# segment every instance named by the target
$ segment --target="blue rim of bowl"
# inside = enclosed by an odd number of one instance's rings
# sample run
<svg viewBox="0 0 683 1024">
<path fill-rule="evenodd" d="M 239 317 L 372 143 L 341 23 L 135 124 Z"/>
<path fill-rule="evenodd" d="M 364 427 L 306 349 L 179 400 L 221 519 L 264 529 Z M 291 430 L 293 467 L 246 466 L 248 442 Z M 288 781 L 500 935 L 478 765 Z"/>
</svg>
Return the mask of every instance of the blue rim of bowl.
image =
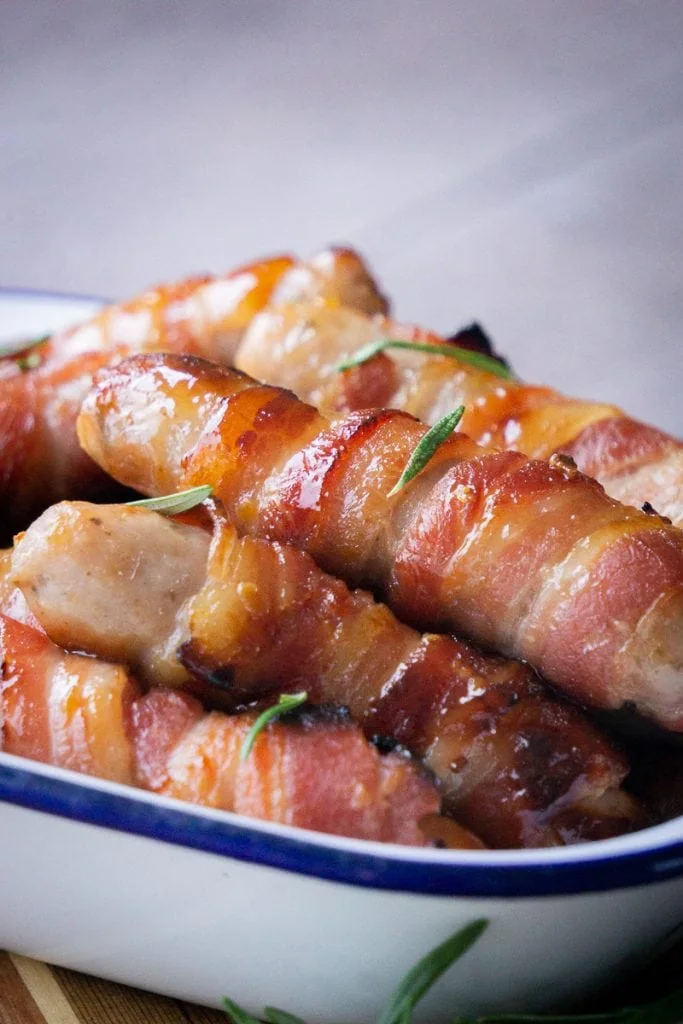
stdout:
<svg viewBox="0 0 683 1024">
<path fill-rule="evenodd" d="M 683 840 L 672 840 L 655 849 L 620 852 L 599 857 L 555 863 L 531 862 L 520 864 L 494 863 L 483 853 L 458 861 L 458 851 L 444 851 L 442 857 L 420 857 L 419 850 L 411 850 L 411 857 L 403 859 L 393 846 L 391 855 L 334 847 L 334 838 L 301 831 L 301 838 L 258 827 L 259 823 L 236 823 L 228 816 L 206 817 L 180 805 L 176 808 L 137 798 L 134 788 L 130 794 L 113 793 L 75 781 L 43 775 L 38 771 L 0 763 L 0 801 L 70 820 L 251 863 L 354 886 L 431 895 L 481 897 L 537 897 L 608 891 L 661 882 L 683 874 Z"/>
<path fill-rule="evenodd" d="M 134 790 L 124 796 L 67 779 L 50 777 L 33 770 L 0 763 L 0 801 L 73 821 L 124 832 L 175 845 L 349 885 L 420 894 L 483 897 L 537 897 L 607 891 L 661 882 L 683 874 L 683 839 L 666 841 L 656 848 L 622 852 L 558 863 L 529 862 L 518 865 L 490 862 L 485 853 L 477 854 L 478 863 L 458 861 L 457 852 L 439 859 L 411 859 L 331 846 L 323 837 L 303 833 L 301 839 L 220 818 L 204 817 L 191 810 L 154 804 L 137 798 Z M 0 286 L 0 296 L 68 302 L 107 303 L 102 297 Z"/>
</svg>

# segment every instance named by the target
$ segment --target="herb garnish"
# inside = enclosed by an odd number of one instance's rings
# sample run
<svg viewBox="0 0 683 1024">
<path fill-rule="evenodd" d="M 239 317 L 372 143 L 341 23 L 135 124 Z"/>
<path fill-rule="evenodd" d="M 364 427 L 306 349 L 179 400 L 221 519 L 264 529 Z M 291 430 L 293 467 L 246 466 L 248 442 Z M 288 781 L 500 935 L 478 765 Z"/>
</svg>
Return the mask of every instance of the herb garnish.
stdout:
<svg viewBox="0 0 683 1024">
<path fill-rule="evenodd" d="M 545 1015 L 511 1014 L 494 1015 L 475 1019 L 458 1017 L 451 1024 L 680 1024 L 683 1019 L 683 989 L 679 989 L 653 1002 L 606 1012 L 571 1015 Z"/>
<path fill-rule="evenodd" d="M 422 438 L 415 448 L 406 466 L 397 482 L 388 493 L 386 497 L 392 497 L 401 490 L 426 466 L 440 446 L 448 439 L 460 422 L 465 412 L 465 406 L 461 406 L 439 420 Z"/>
<path fill-rule="evenodd" d="M 47 334 L 34 339 L 19 341 L 14 344 L 7 347 L 0 347 L 0 359 L 13 356 L 41 345 L 50 339 L 50 335 Z"/>
<path fill-rule="evenodd" d="M 265 727 L 272 721 L 284 714 L 291 711 L 305 703 L 308 699 L 308 693 L 304 691 L 293 694 L 281 694 L 277 703 L 266 709 L 260 714 L 247 734 L 242 746 L 240 756 L 241 761 L 246 760 L 249 755 L 258 736 Z"/>
<path fill-rule="evenodd" d="M 305 1022 L 300 1018 L 285 1011 L 272 1007 L 264 1007 L 264 1016 L 268 1024 L 305 1024 Z"/>
<path fill-rule="evenodd" d="M 347 370 L 363 364 L 387 349 L 400 349 L 421 352 L 429 355 L 444 356 L 486 371 L 505 379 L 510 379 L 514 376 L 509 369 L 494 358 L 485 355 L 450 343 L 440 344 L 413 342 L 399 339 L 383 338 L 361 347 L 353 356 L 337 365 L 334 369 L 339 372 Z"/>
<path fill-rule="evenodd" d="M 406 1024 L 411 1020 L 414 1007 L 444 972 L 470 948 L 488 926 L 488 920 L 480 919 L 474 921 L 428 953 L 411 969 L 393 993 L 378 1020 L 378 1024 Z"/>
<path fill-rule="evenodd" d="M 377 1024 L 411 1024 L 413 1009 L 440 976 L 470 948 L 490 923 L 482 918 L 472 922 L 431 951 L 412 968 L 394 992 L 380 1015 Z M 506 1014 L 481 1017 L 456 1017 L 451 1024 L 680 1024 L 683 1019 L 683 988 L 654 1002 L 603 1013 L 568 1015 L 550 1015 Z M 227 997 L 224 1001 L 224 1008 L 235 1024 L 261 1024 L 260 1020 L 252 1016 Z M 264 1019 L 270 1024 L 305 1024 L 301 1019 L 283 1011 L 268 1007 L 264 1011 Z"/>
<path fill-rule="evenodd" d="M 169 495 L 133 501 L 126 503 L 131 507 L 140 507 L 168 515 L 174 515 L 188 511 L 211 496 L 212 490 L 211 485 L 201 485 L 184 491 Z"/>
<path fill-rule="evenodd" d="M 17 358 L 16 362 L 20 369 L 25 372 L 39 367 L 41 363 L 41 356 L 36 352 L 31 352 L 26 356 Z"/>
<path fill-rule="evenodd" d="M 51 335 L 44 335 L 31 340 L 18 342 L 10 347 L 0 348 L 0 359 L 9 358 L 14 357 L 17 364 L 23 372 L 37 368 L 41 362 L 41 357 L 39 353 L 32 350 L 48 341 Z M 28 353 L 23 355 L 20 353 Z"/>
</svg>

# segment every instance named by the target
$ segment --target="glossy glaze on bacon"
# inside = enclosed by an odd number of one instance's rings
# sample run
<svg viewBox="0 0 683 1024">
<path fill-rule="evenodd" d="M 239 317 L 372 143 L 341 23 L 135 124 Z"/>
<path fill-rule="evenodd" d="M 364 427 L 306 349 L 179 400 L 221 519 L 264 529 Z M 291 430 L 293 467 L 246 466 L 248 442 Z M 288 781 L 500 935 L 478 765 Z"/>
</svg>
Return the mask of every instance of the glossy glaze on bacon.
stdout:
<svg viewBox="0 0 683 1024">
<path fill-rule="evenodd" d="M 338 715 L 306 715 L 295 721 L 277 722 L 261 732 L 248 759 L 240 760 L 241 747 L 256 718 L 256 712 L 230 716 L 217 712 L 205 713 L 199 701 L 187 695 L 158 687 L 143 695 L 124 667 L 64 652 L 41 633 L 0 614 L 1 747 L 4 751 L 119 782 L 137 785 L 165 795 L 219 809 L 324 832 L 374 840 L 424 846 L 429 842 L 419 825 L 427 817 L 433 830 L 437 827 L 440 801 L 436 788 L 424 772 L 402 753 L 380 754 L 349 719 Z M 474 849 L 482 845 L 463 829 L 448 826 L 449 840 Z"/>
<path fill-rule="evenodd" d="M 252 321 L 235 358 L 236 366 L 258 379 L 293 390 L 301 398 L 325 409 L 349 411 L 384 406 L 405 410 L 430 425 L 462 403 L 467 408 L 461 426 L 477 442 L 487 447 L 520 451 L 534 458 L 548 458 L 554 453 L 571 454 L 582 471 L 598 479 L 612 496 L 623 502 L 640 506 L 646 501 L 679 525 L 683 522 L 683 443 L 655 428 L 629 418 L 617 406 L 567 398 L 551 388 L 531 386 L 444 357 L 389 349 L 361 366 L 339 373 L 336 365 L 352 357 L 364 344 L 387 337 L 437 344 L 447 343 L 438 335 L 380 317 L 372 319 L 334 304 L 318 303 L 295 303 L 265 311 Z"/>
<path fill-rule="evenodd" d="M 130 785 L 135 781 L 134 758 L 129 736 L 128 716 L 131 703 L 140 693 L 124 667 L 65 652 L 52 643 L 45 634 L 0 613 L 0 661 L 2 741 L 0 747 L 7 752 Z"/>
<path fill-rule="evenodd" d="M 447 809 L 492 847 L 552 845 L 608 836 L 638 826 L 638 808 L 619 788 L 628 770 L 627 762 L 576 707 L 553 697 L 526 665 L 480 654 L 451 636 L 421 634 L 397 621 L 387 608 L 321 571 L 308 555 L 296 548 L 246 536 L 241 539 L 218 507 L 212 502 L 212 536 L 201 526 L 178 522 L 141 508 L 64 503 L 47 511 L 17 543 L 12 574 L 47 633 L 58 643 L 126 663 L 140 679 L 197 689 L 219 706 L 233 710 L 281 692 L 306 690 L 312 703 L 345 705 L 369 737 L 379 733 L 401 743 L 426 763 L 440 781 Z"/>
<path fill-rule="evenodd" d="M 87 323 L 59 332 L 40 346 L 0 360 L 0 544 L 9 542 L 14 533 L 50 504 L 64 498 L 116 499 L 117 493 L 107 478 L 79 448 L 75 432 L 75 420 L 83 397 L 97 368 L 133 352 L 170 351 L 206 355 L 220 362 L 231 363 L 246 326 L 276 295 L 310 299 L 318 295 L 333 304 L 347 304 L 365 313 L 387 312 L 387 305 L 361 259 L 349 249 L 337 248 L 324 251 L 305 264 L 285 255 L 254 263 L 219 277 L 198 277 L 148 291 L 131 302 L 107 307 Z M 25 362 L 28 355 L 38 360 L 39 365 L 31 369 Z"/>
<path fill-rule="evenodd" d="M 629 702 L 670 729 L 683 729 L 683 533 L 659 519 L 612 501 L 599 485 L 559 458 L 549 465 L 513 452 L 487 452 L 461 433 L 444 443 L 418 478 L 392 498 L 388 495 L 427 428 L 406 414 L 390 410 L 351 414 L 333 423 L 286 391 L 257 384 L 246 376 L 187 356 L 138 356 L 102 372 L 80 415 L 79 430 L 84 448 L 117 479 L 147 494 L 164 494 L 197 483 L 210 484 L 243 531 L 303 547 L 326 569 L 355 584 L 370 585 L 405 620 L 422 628 L 455 630 L 507 655 L 527 659 L 547 678 L 576 699 L 597 707 L 614 708 Z"/>
<path fill-rule="evenodd" d="M 130 352 L 164 351 L 200 355 L 221 363 L 231 364 L 244 331 L 254 316 L 271 302 L 323 299 L 335 305 L 347 305 L 369 315 L 387 312 L 388 306 L 360 257 L 350 249 L 331 247 L 305 263 L 287 255 L 257 261 L 220 276 L 200 276 L 152 289 L 124 304 L 107 306 L 90 321 L 58 333 L 50 339 L 44 354 L 48 359 L 70 359 L 88 352 L 110 351 L 121 347 Z"/>
</svg>

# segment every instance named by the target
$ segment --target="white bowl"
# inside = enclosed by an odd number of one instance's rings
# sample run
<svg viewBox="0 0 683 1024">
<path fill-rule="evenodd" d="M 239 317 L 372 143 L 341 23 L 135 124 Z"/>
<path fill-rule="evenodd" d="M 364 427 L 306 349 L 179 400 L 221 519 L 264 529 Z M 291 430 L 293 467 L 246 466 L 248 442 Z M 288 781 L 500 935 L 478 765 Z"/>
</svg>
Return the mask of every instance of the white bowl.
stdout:
<svg viewBox="0 0 683 1024">
<path fill-rule="evenodd" d="M 552 850 L 479 852 L 422 850 L 331 837 L 203 809 L 0 753 L 0 946 L 53 963 L 193 1001 L 219 1006 L 226 994 L 255 1013 L 268 1003 L 290 1011 L 310 1022 L 370 1023 L 403 974 L 430 949 L 473 919 L 487 918 L 491 925 L 470 951 L 440 981 L 420 1005 L 416 1021 L 449 1022 L 456 1014 L 532 1010 L 576 1000 L 623 970 L 627 970 L 683 920 L 683 819 L 614 840 Z M 0 290 L 0 342 L 78 320 L 97 308 L 97 300 Z"/>
</svg>

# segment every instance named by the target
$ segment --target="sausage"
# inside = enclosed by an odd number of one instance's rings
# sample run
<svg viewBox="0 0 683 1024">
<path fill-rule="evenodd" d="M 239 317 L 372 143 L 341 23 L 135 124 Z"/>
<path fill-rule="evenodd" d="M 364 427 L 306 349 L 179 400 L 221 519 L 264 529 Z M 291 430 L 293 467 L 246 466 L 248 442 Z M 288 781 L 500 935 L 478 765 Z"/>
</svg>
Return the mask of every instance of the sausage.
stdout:
<svg viewBox="0 0 683 1024">
<path fill-rule="evenodd" d="M 286 391 L 257 384 L 247 376 L 188 356 L 136 356 L 100 373 L 79 417 L 79 435 L 84 448 L 117 479 L 147 494 L 163 494 L 201 483 L 210 484 L 242 531 L 303 547 L 328 571 L 377 591 L 400 617 L 420 628 L 453 630 L 512 657 L 527 659 L 542 675 L 576 700 L 601 708 L 616 708 L 628 703 L 670 729 L 683 730 L 683 534 L 663 520 L 617 503 L 567 460 L 534 461 L 517 452 L 488 452 L 460 433 L 441 445 L 425 469 L 397 495 L 389 494 L 427 429 L 406 413 L 390 410 L 355 413 L 331 422 Z"/>
<path fill-rule="evenodd" d="M 157 287 L 124 304 L 108 306 L 86 323 L 61 331 L 29 352 L 18 353 L 16 358 L 0 358 L 0 544 L 9 542 L 11 536 L 51 503 L 68 497 L 115 501 L 121 494 L 78 446 L 75 430 L 77 411 L 98 367 L 137 351 L 172 351 L 203 355 L 230 364 L 244 331 L 253 316 L 270 302 L 277 286 L 294 298 L 322 296 L 335 303 L 346 303 L 367 313 L 387 312 L 388 306 L 363 262 L 353 251 L 337 247 L 319 254 L 306 264 L 285 255 L 243 266 L 224 276 L 191 277 L 174 285 Z M 28 354 L 38 362 L 35 367 L 26 366 Z"/>
<path fill-rule="evenodd" d="M 637 826 L 638 808 L 619 787 L 628 770 L 627 762 L 578 708 L 551 695 L 527 665 L 482 654 L 448 635 L 422 634 L 399 622 L 386 607 L 321 571 L 307 554 L 294 547 L 238 534 L 217 504 L 211 503 L 211 535 L 202 526 L 175 521 L 143 508 L 64 503 L 47 511 L 18 542 L 13 559 L 13 580 L 20 585 L 33 612 L 55 642 L 124 662 L 148 685 L 156 680 L 196 690 L 216 705 L 233 711 L 282 692 L 306 691 L 312 703 L 344 705 L 369 737 L 380 735 L 400 743 L 425 762 L 439 780 L 446 809 L 493 847 L 553 845 L 612 835 Z"/>
<path fill-rule="evenodd" d="M 433 833 L 440 808 L 440 797 L 429 775 L 402 753 L 381 754 L 346 716 L 335 713 L 308 714 L 296 720 L 274 722 L 259 734 L 249 757 L 240 759 L 242 745 L 257 718 L 256 711 L 233 716 L 205 711 L 195 698 L 156 686 L 144 695 L 122 666 L 62 651 L 40 632 L 0 614 L 0 658 L 2 738 L 4 751 L 115 781 L 135 785 L 193 803 L 328 833 L 419 846 L 432 845 L 432 840 L 419 826 L 424 818 Z M 480 841 L 454 823 L 448 830 L 450 843 L 467 848 L 482 848 Z"/>
<path fill-rule="evenodd" d="M 461 428 L 482 446 L 523 452 L 530 457 L 546 459 L 556 452 L 572 456 L 581 471 L 598 479 L 614 498 L 638 506 L 648 502 L 678 525 L 683 524 L 683 443 L 658 429 L 632 419 L 615 405 L 567 398 L 551 388 L 529 385 L 444 356 L 387 349 L 363 365 L 340 373 L 336 366 L 354 356 L 363 346 L 384 337 L 444 346 L 446 340 L 431 332 L 379 317 L 373 319 L 338 305 L 320 302 L 299 302 L 264 311 L 252 321 L 236 354 L 235 365 L 249 374 L 274 385 L 289 387 L 302 399 L 329 410 L 353 411 L 382 405 L 404 410 L 431 425 L 454 407 L 466 405 Z M 463 347 L 472 348 L 465 335 Z"/>
</svg>

